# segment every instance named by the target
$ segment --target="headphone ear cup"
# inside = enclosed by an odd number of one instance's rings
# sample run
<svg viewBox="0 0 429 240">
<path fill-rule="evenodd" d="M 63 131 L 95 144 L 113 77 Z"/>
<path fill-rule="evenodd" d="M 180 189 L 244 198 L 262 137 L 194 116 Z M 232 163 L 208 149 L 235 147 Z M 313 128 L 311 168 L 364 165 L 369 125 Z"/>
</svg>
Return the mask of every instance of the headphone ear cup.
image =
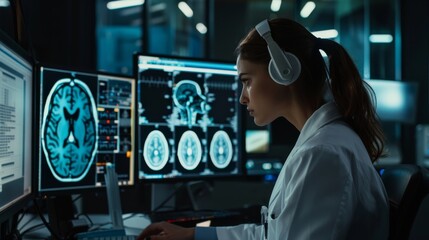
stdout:
<svg viewBox="0 0 429 240">
<path fill-rule="evenodd" d="M 273 60 L 270 60 L 269 64 L 268 69 L 269 74 L 273 81 L 279 84 L 284 85 L 288 85 L 286 81 L 281 77 L 276 68 L 275 63 Z"/>
<path fill-rule="evenodd" d="M 276 66 L 276 62 L 271 59 L 269 63 L 268 69 L 270 77 L 277 83 L 282 85 L 286 85 L 286 86 L 291 84 L 298 79 L 299 76 L 301 71 L 301 65 L 299 60 L 294 54 L 287 52 L 283 51 L 284 56 L 286 57 L 290 64 L 291 68 L 289 68 L 286 66 Z M 279 72 L 280 70 L 287 71 L 289 72 L 286 75 L 286 77 L 282 77 Z"/>
<path fill-rule="evenodd" d="M 301 67 L 300 60 L 293 54 L 289 52 L 284 52 L 289 61 L 290 65 L 291 65 L 290 80 L 289 79 L 290 83 L 288 84 L 291 84 L 299 78 L 301 71 Z"/>
</svg>

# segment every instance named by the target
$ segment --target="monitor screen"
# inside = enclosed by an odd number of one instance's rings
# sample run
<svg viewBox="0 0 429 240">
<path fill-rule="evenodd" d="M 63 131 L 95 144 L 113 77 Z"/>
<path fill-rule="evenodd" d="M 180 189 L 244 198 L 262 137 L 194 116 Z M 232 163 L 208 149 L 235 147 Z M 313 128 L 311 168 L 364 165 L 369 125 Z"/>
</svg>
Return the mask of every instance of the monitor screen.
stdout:
<svg viewBox="0 0 429 240">
<path fill-rule="evenodd" d="M 40 147 L 38 166 L 38 192 L 52 192 L 88 189 L 105 186 L 104 176 L 106 164 L 113 163 L 118 177 L 118 184 L 122 186 L 134 185 L 135 174 L 134 151 L 133 107 L 135 87 L 135 82 L 133 78 L 105 73 L 95 73 L 42 66 L 37 68 L 40 85 L 39 103 L 40 123 L 39 143 Z"/>
<path fill-rule="evenodd" d="M 136 152 L 139 163 L 139 179 L 163 179 L 198 178 L 218 176 L 237 176 L 242 174 L 241 151 L 242 147 L 241 114 L 241 108 L 239 102 L 240 90 L 235 64 L 173 57 L 167 57 L 136 55 L 135 60 L 135 68 L 137 80 L 137 124 L 138 148 Z"/>
<path fill-rule="evenodd" d="M 32 196 L 32 177 L 31 173 L 32 159 L 32 142 L 33 86 L 33 65 L 19 47 L 0 31 L 0 222 L 9 218 L 15 211 L 19 210 L 21 203 Z"/>
<path fill-rule="evenodd" d="M 393 121 L 403 123 L 413 124 L 415 121 L 417 110 L 417 106 L 418 84 L 415 82 L 400 81 L 392 80 L 385 80 L 371 79 L 366 81 L 374 91 L 376 99 L 376 110 L 378 115 L 382 121 Z"/>
</svg>

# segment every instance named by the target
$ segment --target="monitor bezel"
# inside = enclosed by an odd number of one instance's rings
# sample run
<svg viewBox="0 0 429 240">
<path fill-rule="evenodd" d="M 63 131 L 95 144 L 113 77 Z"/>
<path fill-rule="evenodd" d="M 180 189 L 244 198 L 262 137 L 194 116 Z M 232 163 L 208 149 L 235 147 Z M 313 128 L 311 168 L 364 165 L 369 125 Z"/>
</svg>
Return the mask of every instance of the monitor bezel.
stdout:
<svg viewBox="0 0 429 240">
<path fill-rule="evenodd" d="M 0 29 L 0 41 L 8 48 L 30 64 L 32 68 L 32 88 L 30 92 L 31 96 L 30 113 L 32 125 L 34 128 L 34 119 L 36 115 L 36 111 L 34 111 L 35 90 L 36 86 L 35 75 L 35 61 L 26 50 L 16 42 L 8 35 Z M 2 223 L 11 220 L 18 213 L 22 210 L 33 200 L 35 196 L 34 179 L 34 159 L 34 144 L 30 146 L 31 150 L 30 158 L 31 156 L 30 167 L 31 181 L 30 185 L 31 189 L 29 194 L 23 195 L 13 203 L 0 212 L 0 223 Z M 34 142 L 36 136 L 33 130 L 31 133 L 31 138 Z"/>
<path fill-rule="evenodd" d="M 155 178 L 140 178 L 139 174 L 140 172 L 140 162 L 138 155 L 139 138 L 136 137 L 136 144 L 137 148 L 134 152 L 136 161 L 138 162 L 139 169 L 138 170 L 137 181 L 144 183 L 166 183 L 185 182 L 200 181 L 229 180 L 236 180 L 245 179 L 246 175 L 245 168 L 245 157 L 244 134 L 243 132 L 245 108 L 238 101 L 238 110 L 237 115 L 238 121 L 237 130 L 239 134 L 237 139 L 238 151 L 237 155 L 239 171 L 237 174 L 217 174 L 194 176 L 190 175 L 182 176 Z M 218 60 L 214 59 L 179 56 L 174 55 L 156 54 L 148 54 L 140 52 L 133 53 L 133 71 L 136 82 L 136 90 L 135 107 L 138 108 L 138 81 L 139 73 L 138 62 L 140 56 L 149 57 L 162 58 L 174 60 L 195 61 L 199 62 L 221 64 L 233 65 L 237 64 L 233 61 Z M 135 118 L 135 137 L 138 136 L 138 115 Z M 241 89 L 239 86 L 237 89 L 238 100 L 240 96 Z"/>
<path fill-rule="evenodd" d="M 38 87 L 35 94 L 36 114 L 35 112 L 36 117 L 35 122 L 37 126 L 35 129 L 35 140 L 37 143 L 38 148 L 35 152 L 35 159 L 36 164 L 33 164 L 34 176 L 35 181 L 33 187 L 36 196 L 41 197 L 60 196 L 76 194 L 83 194 L 93 192 L 104 194 L 106 191 L 106 186 L 91 186 L 79 188 L 66 188 L 62 189 L 42 190 L 39 189 L 39 166 L 41 150 L 40 148 L 41 144 L 40 140 L 41 108 L 40 104 L 41 98 L 41 81 L 40 76 L 42 68 L 46 68 L 70 72 L 75 72 L 93 75 L 102 75 L 129 79 L 134 82 L 134 95 L 136 91 L 136 79 L 131 75 L 110 72 L 106 71 L 81 68 L 74 68 L 69 66 L 47 63 L 37 62 L 34 70 L 35 74 L 35 78 L 39 88 Z M 133 184 L 131 185 L 119 185 L 120 189 L 125 190 L 134 188 L 138 182 L 138 177 L 135 175 L 138 174 L 138 166 L 136 161 L 134 159 Z M 134 135 L 134 136 L 132 141 L 135 147 L 136 136 Z M 132 134 L 136 134 L 134 130 L 132 130 Z M 134 106 L 132 106 L 132 110 L 134 111 Z M 132 155 L 134 158 L 134 149 Z"/>
</svg>

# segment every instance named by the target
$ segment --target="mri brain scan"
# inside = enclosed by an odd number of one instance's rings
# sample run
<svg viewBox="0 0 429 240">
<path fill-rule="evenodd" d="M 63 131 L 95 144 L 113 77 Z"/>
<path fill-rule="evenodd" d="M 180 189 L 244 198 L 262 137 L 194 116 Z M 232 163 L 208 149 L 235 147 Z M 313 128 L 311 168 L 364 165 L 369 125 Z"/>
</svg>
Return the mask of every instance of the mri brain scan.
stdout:
<svg viewBox="0 0 429 240">
<path fill-rule="evenodd" d="M 185 132 L 184 132 L 179 141 L 177 154 L 179 161 L 183 168 L 187 170 L 193 170 L 197 167 L 200 162 L 202 158 L 202 148 L 201 143 L 196 133 L 190 130 L 189 130 Z"/>
<path fill-rule="evenodd" d="M 143 151 L 145 161 L 149 168 L 155 171 L 161 170 L 165 166 L 168 161 L 169 157 L 169 148 L 167 140 L 161 131 L 157 130 L 152 130 L 154 131 L 150 132 L 145 141 Z"/>
<path fill-rule="evenodd" d="M 56 179 L 63 182 L 72 182 L 79 181 L 85 177 L 94 159 L 97 148 L 97 112 L 94 99 L 87 85 L 78 79 L 72 79 L 66 78 L 58 81 L 56 83 L 49 92 L 44 109 L 42 129 L 42 147 L 50 170 Z"/>
<path fill-rule="evenodd" d="M 189 80 L 183 80 L 178 83 L 173 90 L 173 99 L 174 103 L 180 110 L 180 117 L 182 122 L 188 125 L 189 128 L 196 123 L 197 114 L 203 114 L 207 112 L 210 108 L 210 106 L 206 104 L 206 97 L 202 93 L 200 86 L 196 82 Z"/>
<path fill-rule="evenodd" d="M 210 156 L 213 163 L 217 168 L 222 169 L 228 166 L 232 158 L 232 154 L 233 150 L 232 143 L 228 135 L 225 131 L 220 130 L 215 133 L 212 139 L 210 146 Z"/>
</svg>

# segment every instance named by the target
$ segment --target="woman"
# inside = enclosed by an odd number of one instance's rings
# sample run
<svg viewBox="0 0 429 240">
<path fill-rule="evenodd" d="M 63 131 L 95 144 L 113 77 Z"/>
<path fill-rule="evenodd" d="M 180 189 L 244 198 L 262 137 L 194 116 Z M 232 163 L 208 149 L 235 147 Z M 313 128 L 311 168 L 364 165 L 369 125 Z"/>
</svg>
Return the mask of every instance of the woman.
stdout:
<svg viewBox="0 0 429 240">
<path fill-rule="evenodd" d="M 288 19 L 276 19 L 268 22 L 264 21 L 250 31 L 237 48 L 237 67 L 242 86 L 240 103 L 246 106 L 255 123 L 262 126 L 270 123 L 279 117 L 284 117 L 299 130 L 300 134 L 295 146 L 289 155 L 275 184 L 269 201 L 265 225 L 247 224 L 230 227 L 202 228 L 183 228 L 165 223 L 156 223 L 151 225 L 142 232 L 139 238 L 162 239 L 289 239 L 295 240 L 310 239 L 388 239 L 388 199 L 381 180 L 372 164 L 383 154 L 384 142 L 383 134 L 370 98 L 371 89 L 361 78 L 353 62 L 342 46 L 333 41 L 316 38 L 300 24 Z M 323 50 L 329 56 L 329 69 L 327 69 L 319 50 Z"/>
</svg>

